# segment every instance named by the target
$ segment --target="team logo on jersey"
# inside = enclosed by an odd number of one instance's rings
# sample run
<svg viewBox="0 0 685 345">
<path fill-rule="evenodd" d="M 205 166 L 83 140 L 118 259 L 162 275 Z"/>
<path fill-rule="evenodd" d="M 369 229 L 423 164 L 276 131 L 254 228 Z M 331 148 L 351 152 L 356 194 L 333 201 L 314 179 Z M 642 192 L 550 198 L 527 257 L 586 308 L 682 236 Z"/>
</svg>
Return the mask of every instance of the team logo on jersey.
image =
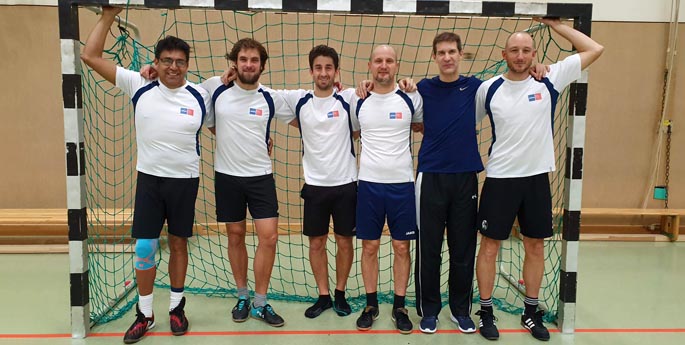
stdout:
<svg viewBox="0 0 685 345">
<path fill-rule="evenodd" d="M 194 114 L 194 110 L 189 108 L 180 108 L 180 114 L 185 115 L 193 116 Z"/>
<path fill-rule="evenodd" d="M 249 114 L 251 115 L 258 116 L 262 116 L 263 112 L 262 113 L 262 109 L 252 108 L 249 109 Z"/>
<path fill-rule="evenodd" d="M 339 111 L 337 110 L 333 110 L 335 111 L 331 111 L 327 113 L 327 117 L 330 118 L 335 118 L 339 117 Z"/>
<path fill-rule="evenodd" d="M 528 95 L 528 99 L 530 103 L 531 102 L 537 101 L 542 99 L 542 97 L 541 93 L 534 93 L 536 94 L 532 94 Z"/>
<path fill-rule="evenodd" d="M 389 115 L 389 119 L 402 119 L 402 113 L 400 112 L 390 112 Z"/>
</svg>

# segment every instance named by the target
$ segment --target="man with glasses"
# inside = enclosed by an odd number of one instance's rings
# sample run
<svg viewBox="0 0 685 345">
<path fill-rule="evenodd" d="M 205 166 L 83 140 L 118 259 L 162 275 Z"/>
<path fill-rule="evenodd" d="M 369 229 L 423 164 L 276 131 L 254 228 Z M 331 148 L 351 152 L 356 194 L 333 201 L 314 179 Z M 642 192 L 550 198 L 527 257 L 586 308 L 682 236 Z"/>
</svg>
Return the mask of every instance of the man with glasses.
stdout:
<svg viewBox="0 0 685 345">
<path fill-rule="evenodd" d="M 184 312 L 185 300 L 183 295 L 188 259 L 188 239 L 192 234 L 199 181 L 199 162 L 200 152 L 198 140 L 199 132 L 211 105 L 208 92 L 186 80 L 190 48 L 186 42 L 173 36 L 168 36 L 157 43 L 154 62 L 159 78 L 153 81 L 147 81 L 136 72 L 125 69 L 102 57 L 106 36 L 117 14 L 121 12 L 121 8 L 103 7 L 102 15 L 87 40 L 81 58 L 89 67 L 130 96 L 134 107 L 137 148 L 137 182 L 132 237 L 136 239 L 135 252 L 135 268 L 139 299 L 136 309 L 136 319 L 124 336 L 124 343 L 136 343 L 155 325 L 153 309 L 153 288 L 156 272 L 156 262 L 155 255 L 159 245 L 159 236 L 166 220 L 168 228 L 168 242 L 170 251 L 169 272 L 171 291 L 169 312 L 171 333 L 175 335 L 185 335 L 189 324 Z"/>
</svg>

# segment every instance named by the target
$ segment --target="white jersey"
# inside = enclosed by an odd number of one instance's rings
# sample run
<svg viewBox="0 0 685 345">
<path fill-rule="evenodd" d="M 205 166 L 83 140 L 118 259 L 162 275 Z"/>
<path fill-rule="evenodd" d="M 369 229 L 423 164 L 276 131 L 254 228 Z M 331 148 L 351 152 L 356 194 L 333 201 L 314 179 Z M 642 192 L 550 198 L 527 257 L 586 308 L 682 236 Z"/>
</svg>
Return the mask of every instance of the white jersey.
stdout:
<svg viewBox="0 0 685 345">
<path fill-rule="evenodd" d="M 116 66 L 116 86 L 132 98 L 132 102 L 134 106 L 137 150 L 137 171 L 159 177 L 182 178 L 194 178 L 199 176 L 199 164 L 200 150 L 198 138 L 203 121 L 210 110 L 211 105 L 209 94 L 197 85 L 187 81 L 182 87 L 170 89 L 158 81 L 149 81 L 140 76 L 139 72 L 132 71 Z"/>
<path fill-rule="evenodd" d="M 350 113 L 350 99 L 354 93 L 354 89 L 348 89 L 339 93 L 335 92 L 330 96 L 322 98 L 315 96 L 312 90 L 304 90 L 280 91 L 288 104 L 295 113 L 298 120 L 303 143 L 303 165 L 305 182 L 310 185 L 321 186 L 337 186 L 346 184 L 357 180 L 357 169 L 353 141 L 352 132 L 359 130 L 358 123 L 351 120 Z"/>
<path fill-rule="evenodd" d="M 280 95 L 260 84 L 256 90 L 246 90 L 241 88 L 233 82 L 227 86 L 222 84 L 220 77 L 212 77 L 201 84 L 210 94 L 212 101 L 214 113 L 208 117 L 207 127 L 216 127 L 216 147 L 214 163 L 215 171 L 229 175 L 243 177 L 263 176 L 272 173 L 272 164 L 268 152 L 271 121 L 275 117 L 287 123 L 296 118 Z"/>
<path fill-rule="evenodd" d="M 511 81 L 501 75 L 492 78 L 482 84 L 478 90 L 476 98 L 476 111 L 477 121 L 488 115 L 491 121 L 493 138 L 486 168 L 487 177 L 499 178 L 524 177 L 555 171 L 555 162 L 553 132 L 553 120 L 558 97 L 563 89 L 581 76 L 581 66 L 580 57 L 576 54 L 550 66 L 549 75 L 539 82 L 530 77 L 522 81 Z"/>
<path fill-rule="evenodd" d="M 414 181 L 413 159 L 411 153 L 411 122 L 423 122 L 422 98 L 418 92 L 404 93 L 396 87 L 394 91 L 386 94 L 371 93 L 367 98 L 360 100 L 356 95 L 352 97 L 351 106 L 354 121 L 358 121 L 361 132 L 362 151 L 360 159 L 359 180 L 378 183 L 405 183 Z"/>
</svg>

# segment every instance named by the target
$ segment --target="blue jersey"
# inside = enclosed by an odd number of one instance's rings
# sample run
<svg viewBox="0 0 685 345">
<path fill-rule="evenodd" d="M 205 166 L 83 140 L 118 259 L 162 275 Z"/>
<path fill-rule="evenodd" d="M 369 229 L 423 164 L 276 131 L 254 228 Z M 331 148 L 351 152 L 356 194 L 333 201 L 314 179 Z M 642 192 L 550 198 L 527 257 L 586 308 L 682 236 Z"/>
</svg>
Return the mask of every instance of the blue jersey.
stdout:
<svg viewBox="0 0 685 345">
<path fill-rule="evenodd" d="M 424 79 L 417 84 L 418 89 L 423 98 L 424 116 L 424 135 L 418 158 L 418 172 L 441 173 L 478 172 L 484 170 L 478 148 L 476 130 L 475 94 L 482 82 L 478 78 L 460 76 L 458 80 L 449 83 L 441 82 L 437 76 L 430 79 Z"/>
</svg>

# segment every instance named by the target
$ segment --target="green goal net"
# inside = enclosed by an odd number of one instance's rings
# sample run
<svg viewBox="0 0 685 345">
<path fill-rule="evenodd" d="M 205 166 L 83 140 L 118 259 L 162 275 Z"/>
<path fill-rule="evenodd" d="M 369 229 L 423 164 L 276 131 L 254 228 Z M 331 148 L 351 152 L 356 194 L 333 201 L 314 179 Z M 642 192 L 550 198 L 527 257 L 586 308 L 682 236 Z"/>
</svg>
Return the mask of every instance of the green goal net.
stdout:
<svg viewBox="0 0 685 345">
<path fill-rule="evenodd" d="M 265 44 L 270 56 L 260 82 L 275 89 L 313 88 L 306 55 L 313 46 L 323 43 L 333 47 L 340 53 L 341 81 L 347 88 L 368 77 L 367 63 L 372 47 L 379 44 L 390 44 L 397 50 L 400 63 L 399 77 L 412 77 L 415 81 L 436 75 L 438 70 L 431 58 L 432 38 L 441 31 L 458 32 L 464 43 L 465 59 L 460 66 L 460 73 L 486 79 L 504 72 L 507 66 L 500 58 L 505 38 L 513 31 L 529 30 L 534 36 L 538 50 L 538 61 L 549 64 L 568 56 L 571 46 L 557 41 L 548 28 L 539 26 L 528 17 L 489 17 L 394 15 L 360 15 L 321 13 L 242 12 L 193 9 L 161 10 L 141 10 L 130 8 L 119 14 L 126 21 L 137 25 L 142 37 L 134 37 L 134 27 L 114 24 L 105 55 L 124 67 L 135 70 L 152 61 L 154 43 L 167 35 L 179 36 L 192 45 L 188 80 L 197 82 L 222 73 L 227 66 L 224 56 L 238 39 L 251 36 Z M 102 323 L 118 318 L 136 303 L 133 243 L 130 237 L 135 187 L 136 148 L 133 107 L 128 97 L 83 65 L 83 98 L 86 170 L 86 198 L 88 207 L 90 303 L 91 322 Z M 303 183 L 299 131 L 274 120 L 272 130 L 274 149 L 272 157 L 279 202 L 279 243 L 269 293 L 271 300 L 314 301 L 318 293 L 308 261 L 307 239 L 301 234 L 302 210 L 299 192 Z M 213 136 L 204 128 L 201 133 L 201 177 L 196 209 L 195 235 L 189 242 L 189 264 L 186 282 L 186 292 L 234 299 L 236 290 L 227 256 L 225 226 L 216 222 L 213 177 Z M 557 169 L 550 177 L 553 196 L 555 236 L 546 242 L 546 264 L 540 299 L 550 321 L 556 317 L 561 256 L 561 211 L 563 207 L 564 159 L 568 106 L 568 91 L 560 96 L 554 123 Z M 494 294 L 496 306 L 508 312 L 520 312 L 523 304 L 520 281 L 524 246 L 516 236 L 503 243 L 498 262 L 498 274 Z M 381 239 L 379 296 L 380 302 L 392 302 L 392 255 L 389 235 Z M 360 264 L 360 242 L 356 242 L 355 258 L 347 289 L 349 300 L 356 311 L 365 304 Z M 168 288 L 168 251 L 164 248 L 164 231 L 155 287 Z M 485 163 L 490 140 L 489 120 L 478 125 L 481 152 Z M 249 287 L 253 287 L 252 260 L 257 241 L 248 218 Z M 442 286 L 446 302 L 448 255 L 443 247 Z M 81 29 L 91 27 L 97 17 L 83 11 Z M 410 305 L 414 303 L 414 286 L 412 273 L 407 300 Z M 332 265 L 335 248 L 331 235 L 328 248 Z M 417 154 L 421 141 L 420 136 L 414 136 L 413 152 Z M 335 267 L 331 265 L 328 272 L 333 280 Z M 226 301 L 227 309 L 234 303 Z M 481 184 L 485 174 L 479 174 Z"/>
</svg>

